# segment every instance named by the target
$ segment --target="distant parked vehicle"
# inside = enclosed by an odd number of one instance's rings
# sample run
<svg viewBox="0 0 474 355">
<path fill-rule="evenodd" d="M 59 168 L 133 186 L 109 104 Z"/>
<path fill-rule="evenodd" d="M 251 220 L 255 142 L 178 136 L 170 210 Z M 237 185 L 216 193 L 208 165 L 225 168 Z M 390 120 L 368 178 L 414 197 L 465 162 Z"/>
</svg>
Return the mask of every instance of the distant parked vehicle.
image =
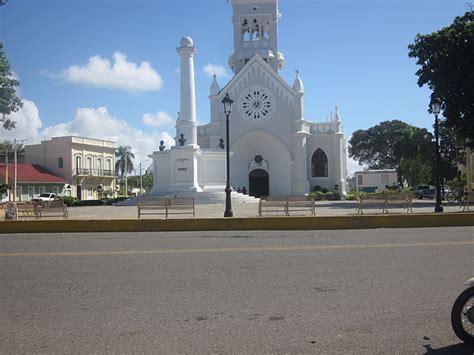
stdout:
<svg viewBox="0 0 474 355">
<path fill-rule="evenodd" d="M 32 201 L 39 202 L 48 202 L 56 199 L 56 197 L 57 197 L 55 193 L 41 193 L 37 198 L 33 198 Z"/>
<path fill-rule="evenodd" d="M 0 193 L 1 201 L 3 203 L 9 202 L 10 198 L 9 194 L 9 190 L 7 190 L 3 193 Z"/>
<path fill-rule="evenodd" d="M 419 199 L 427 198 L 434 199 L 436 195 L 436 191 L 434 187 L 427 185 L 418 185 L 412 189 L 415 196 Z"/>
<path fill-rule="evenodd" d="M 436 189 L 429 187 L 428 188 L 422 189 L 418 191 L 417 196 L 420 199 L 426 198 L 433 199 L 436 197 Z"/>
</svg>

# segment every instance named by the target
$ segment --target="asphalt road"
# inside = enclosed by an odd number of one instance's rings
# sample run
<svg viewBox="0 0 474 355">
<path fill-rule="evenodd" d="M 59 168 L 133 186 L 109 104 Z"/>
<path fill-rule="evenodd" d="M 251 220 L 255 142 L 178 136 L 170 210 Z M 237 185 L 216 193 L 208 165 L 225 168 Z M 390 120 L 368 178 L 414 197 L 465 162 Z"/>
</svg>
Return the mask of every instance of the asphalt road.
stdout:
<svg viewBox="0 0 474 355">
<path fill-rule="evenodd" d="M 330 353 L 473 354 L 474 348 L 461 345 L 451 330 L 449 318 L 453 301 L 463 289 L 463 282 L 474 274 L 474 227 L 455 228 L 336 231 L 278 232 L 149 233 L 121 234 L 46 234 L 0 235 L 0 353 L 127 353 L 136 352 L 159 353 Z"/>
</svg>

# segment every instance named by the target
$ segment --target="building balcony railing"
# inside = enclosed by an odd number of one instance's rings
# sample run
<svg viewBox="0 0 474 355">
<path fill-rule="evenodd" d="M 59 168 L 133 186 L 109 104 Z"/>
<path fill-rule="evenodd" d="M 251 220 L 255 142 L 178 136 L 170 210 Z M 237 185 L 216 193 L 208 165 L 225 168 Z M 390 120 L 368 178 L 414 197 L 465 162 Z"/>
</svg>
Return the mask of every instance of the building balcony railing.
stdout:
<svg viewBox="0 0 474 355">
<path fill-rule="evenodd" d="M 115 171 L 111 170 L 97 169 L 77 168 L 73 170 L 73 175 L 86 176 L 108 177 L 114 177 L 115 175 Z"/>
</svg>

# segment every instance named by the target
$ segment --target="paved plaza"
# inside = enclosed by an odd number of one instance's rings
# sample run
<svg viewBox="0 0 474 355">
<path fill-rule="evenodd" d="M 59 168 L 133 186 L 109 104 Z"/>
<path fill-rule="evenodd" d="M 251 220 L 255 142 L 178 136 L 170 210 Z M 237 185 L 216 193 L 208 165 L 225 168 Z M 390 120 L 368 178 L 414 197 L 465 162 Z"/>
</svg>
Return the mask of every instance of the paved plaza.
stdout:
<svg viewBox="0 0 474 355">
<path fill-rule="evenodd" d="M 87 207 L 69 207 L 69 219 L 133 219 L 137 218 L 137 206 L 89 206 Z M 316 216 L 331 216 L 356 215 L 356 201 L 316 201 Z M 218 218 L 223 217 L 225 206 L 224 200 L 222 203 L 206 204 L 196 204 L 196 218 Z M 258 217 L 258 201 L 256 198 L 255 202 L 247 202 L 235 201 L 231 204 L 235 218 Z M 430 213 L 434 211 L 435 202 L 430 200 L 415 200 L 413 203 L 413 213 Z M 443 211 L 453 213 L 462 212 L 462 208 L 457 205 L 452 205 L 446 204 Z M 398 214 L 405 213 L 402 206 L 393 205 L 389 207 L 389 214 Z M 381 215 L 381 209 L 375 206 L 371 206 L 367 209 L 364 209 L 364 214 L 372 214 Z M 291 211 L 290 216 L 299 216 L 310 215 L 309 211 Z M 283 212 L 265 214 L 265 216 L 284 216 Z M 170 215 L 169 218 L 186 218 L 186 215 Z M 161 216 L 147 216 L 143 218 L 164 218 Z"/>
</svg>

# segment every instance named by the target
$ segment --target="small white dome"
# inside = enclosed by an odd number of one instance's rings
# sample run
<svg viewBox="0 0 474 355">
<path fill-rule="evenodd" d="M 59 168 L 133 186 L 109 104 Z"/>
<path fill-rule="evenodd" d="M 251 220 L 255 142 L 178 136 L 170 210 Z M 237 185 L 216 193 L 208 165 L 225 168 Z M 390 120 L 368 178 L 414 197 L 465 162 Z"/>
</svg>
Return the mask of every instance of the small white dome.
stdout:
<svg viewBox="0 0 474 355">
<path fill-rule="evenodd" d="M 296 71 L 296 77 L 293 84 L 293 89 L 298 93 L 304 93 L 304 85 L 302 79 L 300 78 L 299 71 Z"/>
<path fill-rule="evenodd" d="M 187 36 L 186 36 L 181 39 L 180 43 L 182 47 L 193 47 L 193 41 L 191 37 Z"/>
</svg>

